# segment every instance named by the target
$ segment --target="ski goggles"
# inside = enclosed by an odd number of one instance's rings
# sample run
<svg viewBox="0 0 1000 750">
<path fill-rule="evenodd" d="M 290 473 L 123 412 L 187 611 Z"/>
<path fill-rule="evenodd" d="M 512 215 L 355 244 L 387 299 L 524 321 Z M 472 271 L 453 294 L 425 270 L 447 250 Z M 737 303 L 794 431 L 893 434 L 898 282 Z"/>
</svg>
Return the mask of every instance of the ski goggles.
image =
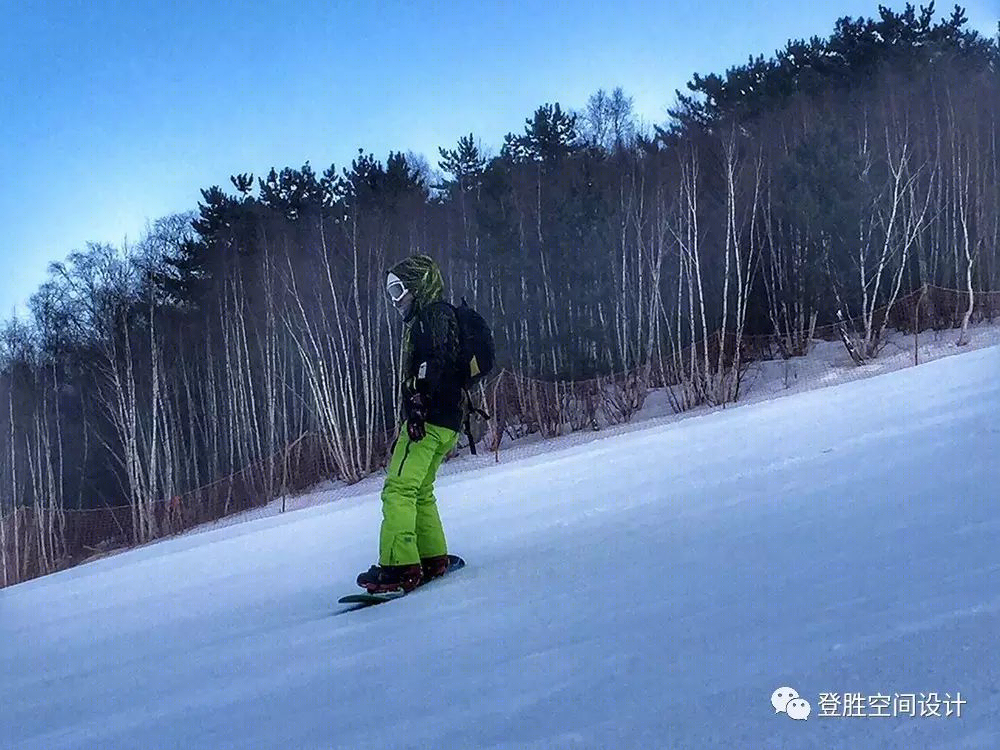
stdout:
<svg viewBox="0 0 1000 750">
<path fill-rule="evenodd" d="M 389 273 L 387 281 L 387 292 L 391 300 L 394 304 L 398 304 L 409 292 L 401 280 L 393 274 Z"/>
</svg>

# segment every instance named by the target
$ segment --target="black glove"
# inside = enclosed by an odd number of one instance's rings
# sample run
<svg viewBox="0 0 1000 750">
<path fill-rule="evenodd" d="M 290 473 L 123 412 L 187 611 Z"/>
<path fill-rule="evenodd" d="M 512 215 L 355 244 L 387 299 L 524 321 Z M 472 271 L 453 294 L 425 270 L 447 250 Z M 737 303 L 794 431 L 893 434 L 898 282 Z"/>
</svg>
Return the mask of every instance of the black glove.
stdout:
<svg viewBox="0 0 1000 750">
<path fill-rule="evenodd" d="M 426 429 L 425 425 L 427 414 L 427 408 L 422 396 L 419 392 L 415 392 L 408 396 L 406 403 L 407 409 L 407 432 L 410 439 L 415 442 L 421 441 L 426 434 Z"/>
</svg>

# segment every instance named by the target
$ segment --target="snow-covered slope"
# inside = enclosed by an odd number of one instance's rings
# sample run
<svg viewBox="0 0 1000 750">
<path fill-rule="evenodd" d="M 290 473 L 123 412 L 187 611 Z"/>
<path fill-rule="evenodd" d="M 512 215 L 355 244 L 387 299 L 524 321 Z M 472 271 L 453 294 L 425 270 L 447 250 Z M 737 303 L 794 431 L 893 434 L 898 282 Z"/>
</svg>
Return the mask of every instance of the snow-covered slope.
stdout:
<svg viewBox="0 0 1000 750">
<path fill-rule="evenodd" d="M 1000 508 L 1000 348 L 992 348 L 871 379 L 650 428 L 442 479 L 437 491 L 452 550 L 467 557 L 467 569 L 395 603 L 340 615 L 336 599 L 374 558 L 380 508 L 374 495 L 176 539 L 0 591 L 0 748 L 933 748 L 1000 748 Z M 871 697 L 889 696 L 888 717 L 822 717 L 830 694 Z M 796 722 L 770 705 L 773 690 L 790 685 L 813 706 L 808 720 Z M 961 695 L 960 714 L 925 717 L 931 693 Z M 898 715 L 912 693 L 917 716 Z"/>
</svg>

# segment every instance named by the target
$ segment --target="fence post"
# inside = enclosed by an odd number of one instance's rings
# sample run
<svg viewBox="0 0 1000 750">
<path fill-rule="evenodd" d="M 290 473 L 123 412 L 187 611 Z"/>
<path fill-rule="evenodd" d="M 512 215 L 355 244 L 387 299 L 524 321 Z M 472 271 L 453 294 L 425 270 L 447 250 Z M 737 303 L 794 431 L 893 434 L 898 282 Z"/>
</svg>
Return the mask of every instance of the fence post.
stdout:
<svg viewBox="0 0 1000 750">
<path fill-rule="evenodd" d="M 914 317 L 914 366 L 919 365 L 919 340 L 920 308 L 928 288 L 925 282 L 921 287 L 916 303 Z"/>
<path fill-rule="evenodd" d="M 7 555 L 6 530 L 7 521 L 6 517 L 0 512 L 0 549 L 2 549 L 2 556 L 0 556 L 0 564 L 3 570 L 3 580 L 2 587 L 8 587 Z"/>
<path fill-rule="evenodd" d="M 502 427 L 506 422 L 506 407 L 503 421 L 499 418 L 498 402 L 500 389 L 503 384 L 503 380 L 507 373 L 506 368 L 503 368 L 499 374 L 494 384 L 492 411 L 492 415 L 494 434 L 494 445 L 495 463 L 499 463 L 499 455 L 500 445 L 502 438 Z"/>
</svg>

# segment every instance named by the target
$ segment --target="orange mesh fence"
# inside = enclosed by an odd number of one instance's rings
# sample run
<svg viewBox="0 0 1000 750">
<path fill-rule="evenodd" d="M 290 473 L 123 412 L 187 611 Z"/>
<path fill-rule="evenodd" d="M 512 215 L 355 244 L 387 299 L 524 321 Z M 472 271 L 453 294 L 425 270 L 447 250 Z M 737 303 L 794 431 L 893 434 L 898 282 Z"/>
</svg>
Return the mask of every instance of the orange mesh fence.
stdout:
<svg viewBox="0 0 1000 750">
<path fill-rule="evenodd" d="M 627 422 L 641 406 L 648 388 L 648 367 L 633 371 L 576 382 L 542 381 L 504 370 L 484 388 L 484 402 L 491 416 L 487 442 L 496 451 L 505 436 L 514 440 L 536 433 L 548 438 L 571 432 Z"/>
</svg>

